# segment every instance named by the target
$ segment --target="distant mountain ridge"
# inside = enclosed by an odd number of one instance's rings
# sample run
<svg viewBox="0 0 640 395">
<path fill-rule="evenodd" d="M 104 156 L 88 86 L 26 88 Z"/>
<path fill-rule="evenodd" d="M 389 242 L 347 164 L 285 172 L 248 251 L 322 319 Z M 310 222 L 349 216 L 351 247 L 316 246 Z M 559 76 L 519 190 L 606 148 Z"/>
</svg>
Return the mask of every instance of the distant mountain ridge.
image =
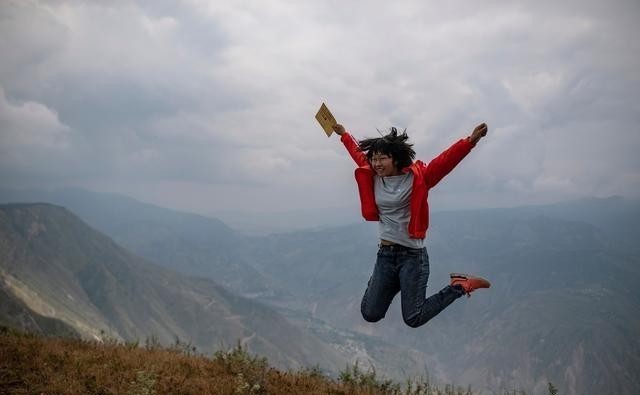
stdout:
<svg viewBox="0 0 640 395">
<path fill-rule="evenodd" d="M 46 322 L 46 334 L 62 333 L 67 326 L 84 337 L 99 340 L 105 337 L 134 341 L 156 336 L 163 344 L 172 343 L 177 338 L 195 345 L 203 353 L 239 341 L 253 353 L 268 357 L 271 363 L 282 368 L 295 368 L 317 366 L 329 373 L 335 374 L 357 358 L 362 366 L 367 366 L 373 360 L 389 366 L 378 373 L 398 377 L 400 373 L 421 374 L 428 358 L 420 352 L 407 350 L 343 331 L 338 332 L 322 323 L 313 324 L 322 330 L 318 336 L 304 317 L 290 317 L 302 322 L 295 326 L 273 309 L 256 301 L 239 296 L 208 279 L 185 276 L 150 263 L 122 248 L 111 239 L 89 227 L 65 208 L 44 203 L 0 205 L 0 280 L 6 293 L 0 293 L 1 303 L 12 302 L 10 308 L 0 310 L 0 321 L 11 326 L 38 332 L 39 327 L 25 325 L 26 321 Z"/>
<path fill-rule="evenodd" d="M 121 248 L 111 240 L 88 227 L 66 209 L 47 204 L 12 204 L 0 206 L 0 254 L 3 258 L 1 267 L 4 289 L 21 296 L 21 301 L 39 314 L 54 317 L 72 327 L 79 333 L 97 339 L 106 336 L 130 340 L 156 336 L 165 344 L 173 342 L 176 338 L 191 342 L 202 350 L 212 350 L 224 343 L 231 345 L 243 335 L 242 342 L 251 342 L 251 349 L 260 354 L 268 356 L 278 366 L 292 368 L 310 365 L 319 361 L 328 366 L 341 366 L 346 360 L 333 350 L 289 323 L 270 308 L 231 294 L 223 288 L 208 280 L 184 277 L 151 264 Z"/>
<path fill-rule="evenodd" d="M 268 278 L 264 278 L 250 265 L 234 254 L 234 249 L 242 247 L 245 237 L 232 229 L 219 220 L 171 210 L 148 204 L 120 195 L 93 192 L 78 189 L 45 190 L 0 190 L 0 202 L 8 203 L 17 202 L 46 202 L 66 207 L 81 218 L 88 224 L 106 234 L 124 247 L 153 262 L 189 275 L 211 278 L 217 282 L 242 294 L 259 295 L 273 291 Z"/>
<path fill-rule="evenodd" d="M 266 275 L 281 273 L 282 284 L 292 284 L 290 290 L 306 303 L 318 318 L 410 347 L 435 357 L 448 377 L 462 379 L 477 386 L 483 382 L 487 393 L 498 390 L 531 389 L 537 394 L 546 394 L 546 383 L 551 380 L 565 394 L 601 393 L 634 394 L 640 389 L 640 380 L 634 372 L 640 371 L 640 340 L 632 333 L 640 333 L 640 256 L 627 244 L 618 242 L 608 230 L 587 222 L 555 217 L 543 206 L 535 210 L 515 209 L 433 213 L 427 244 L 431 265 L 428 293 L 434 292 L 447 283 L 447 273 L 458 271 L 481 274 L 492 281 L 492 289 L 479 291 L 470 299 L 459 300 L 419 331 L 407 329 L 401 320 L 397 298 L 384 321 L 372 325 L 364 323 L 359 316 L 359 301 L 375 260 L 375 230 L 365 224 L 356 226 L 269 236 L 248 252 Z M 635 205 L 628 215 L 635 215 Z M 305 258 L 305 265 L 297 266 Z"/>
<path fill-rule="evenodd" d="M 635 394 L 640 388 L 640 383 L 635 372 L 640 371 L 640 345 L 636 333 L 640 333 L 640 292 L 636 285 L 640 279 L 639 223 L 640 202 L 619 198 L 587 199 L 553 205 L 498 209 L 433 212 L 427 243 L 432 266 L 428 293 L 446 284 L 449 271 L 468 271 L 486 276 L 494 283 L 491 289 L 454 304 L 424 328 L 409 330 L 402 322 L 396 300 L 385 320 L 373 326 L 360 319 L 359 302 L 375 259 L 376 225 L 363 223 L 339 227 L 278 234 L 265 237 L 247 237 L 234 232 L 223 246 L 231 265 L 242 261 L 257 275 L 245 280 L 241 270 L 229 272 L 229 288 L 284 309 L 301 322 L 309 322 L 313 331 L 322 332 L 322 324 L 310 324 L 315 320 L 343 329 L 377 337 L 382 341 L 409 348 L 428 356 L 428 371 L 442 378 L 462 378 L 468 383 L 484 383 L 488 394 L 499 390 L 527 389 L 535 394 L 546 394 L 546 381 L 552 381 L 565 394 L 598 393 Z M 188 268 L 194 244 L 206 247 L 207 241 L 186 237 L 178 244 L 172 244 L 174 270 Z M 144 246 L 170 239 L 179 232 L 174 229 L 159 238 L 147 238 L 144 232 L 136 232 L 137 248 L 144 252 Z M 215 267 L 223 263 L 204 248 L 199 248 L 201 261 Z M 129 218 L 112 210 L 124 224 L 141 220 L 134 212 Z M 125 238 L 112 227 L 113 239 Z M 256 280 L 255 286 L 247 287 L 244 281 Z M 92 225 L 103 230 L 108 227 L 96 222 Z M 94 205 L 92 211 L 101 211 L 101 206 Z M 261 280 L 270 285 L 261 288 Z M 172 228 L 171 221 L 162 225 Z M 134 207 L 141 203 L 130 200 Z"/>
<path fill-rule="evenodd" d="M 458 301 L 419 331 L 407 329 L 401 320 L 397 298 L 384 321 L 372 325 L 363 322 L 359 313 L 359 302 L 375 259 L 376 227 L 366 224 L 267 236 L 247 249 L 247 260 L 255 262 L 258 270 L 269 276 L 280 272 L 280 281 L 320 319 L 422 351 L 436 359 L 440 370 L 449 378 L 463 379 L 465 383 L 484 384 L 488 394 L 498 390 L 528 389 L 537 394 L 546 394 L 546 382 L 551 381 L 566 394 L 601 393 L 634 394 L 640 387 L 640 382 L 634 373 L 640 369 L 640 341 L 631 333 L 640 333 L 640 291 L 637 287 L 640 276 L 640 256 L 627 241 L 638 236 L 633 225 L 640 222 L 638 202 L 592 199 L 572 204 L 504 209 L 434 212 L 427 242 L 431 265 L 428 294 L 447 284 L 447 273 L 457 271 L 477 273 L 490 279 L 494 285 L 487 291 L 480 291 L 470 299 Z M 607 216 L 594 214 L 598 210 L 618 213 L 631 226 L 614 229 Z M 562 205 L 572 207 L 568 212 L 557 212 Z"/>
</svg>

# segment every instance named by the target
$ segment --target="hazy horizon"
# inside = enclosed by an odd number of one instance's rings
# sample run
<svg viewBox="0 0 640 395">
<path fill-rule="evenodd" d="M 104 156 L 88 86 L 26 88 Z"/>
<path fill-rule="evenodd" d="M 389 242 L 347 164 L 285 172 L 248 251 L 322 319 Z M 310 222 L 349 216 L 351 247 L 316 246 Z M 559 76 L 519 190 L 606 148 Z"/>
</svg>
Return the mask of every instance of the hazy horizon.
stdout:
<svg viewBox="0 0 640 395">
<path fill-rule="evenodd" d="M 360 208 L 355 201 L 351 206 L 337 207 L 327 207 L 319 209 L 302 209 L 292 210 L 284 208 L 267 211 L 257 212 L 223 209 L 209 213 L 169 207 L 149 201 L 120 193 L 96 191 L 84 188 L 66 187 L 57 187 L 45 189 L 24 189 L 0 188 L 0 204 L 10 203 L 41 202 L 66 206 L 59 200 L 62 195 L 75 201 L 87 192 L 101 196 L 111 196 L 117 199 L 121 198 L 132 199 L 140 203 L 189 214 L 194 214 L 213 219 L 220 220 L 233 229 L 248 235 L 262 235 L 299 230 L 317 229 L 357 224 L 365 222 L 360 213 Z M 629 201 L 638 201 L 638 198 L 616 195 L 604 197 L 586 196 L 581 198 L 555 201 L 543 204 L 517 204 L 509 206 L 468 207 L 454 208 L 438 207 L 431 209 L 432 213 L 455 211 L 494 209 L 508 209 L 551 205 L 576 202 L 593 199 L 614 199 L 619 198 Z M 27 198 L 10 199 L 10 196 L 31 196 Z M 43 196 L 55 197 L 51 201 L 47 201 Z"/>
</svg>

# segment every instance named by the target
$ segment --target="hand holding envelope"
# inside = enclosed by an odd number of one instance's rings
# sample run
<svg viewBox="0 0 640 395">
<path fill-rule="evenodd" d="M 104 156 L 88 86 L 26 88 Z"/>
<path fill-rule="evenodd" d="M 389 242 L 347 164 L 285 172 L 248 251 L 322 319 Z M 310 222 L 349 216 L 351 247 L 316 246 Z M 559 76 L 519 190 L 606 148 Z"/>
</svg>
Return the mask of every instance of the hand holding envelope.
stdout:
<svg viewBox="0 0 640 395">
<path fill-rule="evenodd" d="M 315 117 L 327 135 L 327 137 L 330 137 L 334 130 L 334 126 L 338 123 L 329 110 L 323 102 Z"/>
</svg>

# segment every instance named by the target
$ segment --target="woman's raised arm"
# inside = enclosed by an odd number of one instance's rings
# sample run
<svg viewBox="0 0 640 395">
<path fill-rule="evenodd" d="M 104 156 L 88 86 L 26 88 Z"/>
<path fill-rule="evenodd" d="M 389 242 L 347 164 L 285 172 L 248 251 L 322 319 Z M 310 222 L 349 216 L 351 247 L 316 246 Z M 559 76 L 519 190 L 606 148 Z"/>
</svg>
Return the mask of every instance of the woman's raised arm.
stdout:
<svg viewBox="0 0 640 395">
<path fill-rule="evenodd" d="M 352 158 L 356 163 L 360 167 L 369 166 L 369 162 L 366 156 L 362 151 L 359 146 L 358 142 L 349 134 L 341 124 L 337 124 L 333 126 L 334 132 L 340 136 L 342 142 Z"/>
</svg>

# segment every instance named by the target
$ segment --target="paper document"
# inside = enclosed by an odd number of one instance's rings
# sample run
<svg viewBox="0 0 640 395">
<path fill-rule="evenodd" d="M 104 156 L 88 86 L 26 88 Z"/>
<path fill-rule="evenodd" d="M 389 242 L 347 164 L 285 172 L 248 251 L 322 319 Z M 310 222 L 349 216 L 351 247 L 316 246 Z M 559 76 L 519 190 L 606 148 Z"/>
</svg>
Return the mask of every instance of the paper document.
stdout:
<svg viewBox="0 0 640 395">
<path fill-rule="evenodd" d="M 315 117 L 329 138 L 333 131 L 332 127 L 337 124 L 336 120 L 329 110 L 325 103 L 322 104 Z"/>
</svg>

